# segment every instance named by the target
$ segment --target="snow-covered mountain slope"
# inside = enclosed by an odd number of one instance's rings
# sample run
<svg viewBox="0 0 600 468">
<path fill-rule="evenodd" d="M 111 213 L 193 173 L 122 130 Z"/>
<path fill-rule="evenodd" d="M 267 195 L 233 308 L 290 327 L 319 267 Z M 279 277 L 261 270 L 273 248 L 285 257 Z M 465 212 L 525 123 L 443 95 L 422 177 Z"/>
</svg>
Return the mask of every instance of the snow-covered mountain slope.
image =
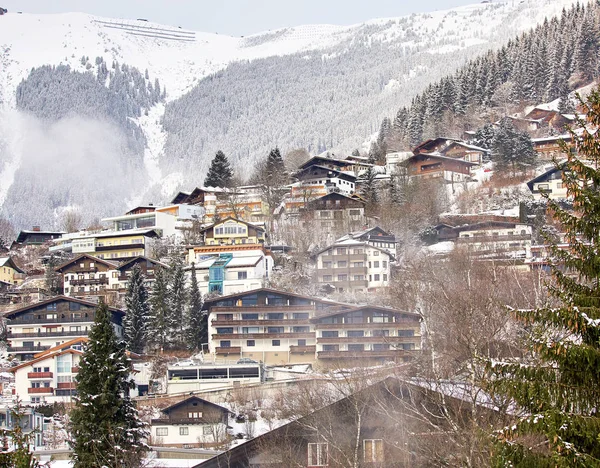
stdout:
<svg viewBox="0 0 600 468">
<path fill-rule="evenodd" d="M 377 19 L 353 26 L 309 25 L 266 32 L 243 38 L 196 32 L 144 21 L 116 20 L 75 13 L 55 15 L 8 14 L 0 17 L 0 115 L 0 128 L 10 129 L 10 137 L 0 135 L 0 212 L 21 228 L 35 219 L 14 208 L 15 199 L 29 196 L 18 187 L 22 177 L 31 177 L 35 164 L 21 172 L 25 160 L 29 127 L 15 116 L 17 86 L 29 77 L 32 68 L 44 65 L 66 65 L 77 72 L 97 72 L 99 56 L 109 65 L 115 61 L 147 72 L 150 80 L 157 78 L 166 90 L 166 103 L 158 103 L 138 118 L 130 118 L 144 131 L 147 147 L 143 158 L 145 187 L 136 175 L 135 188 L 126 183 L 118 194 L 111 193 L 110 206 L 89 206 L 90 198 L 71 190 L 57 190 L 37 223 L 52 224 L 50 215 L 65 206 L 80 206 L 85 214 L 120 212 L 123 204 L 136 201 L 151 186 L 156 199 L 167 196 L 181 184 L 201 183 L 208 162 L 217 147 L 225 150 L 239 166 L 257 161 L 271 145 L 279 144 L 284 151 L 301 145 L 315 151 L 326 149 L 349 150 L 375 130 L 382 117 L 394 111 L 428 83 L 451 71 L 479 52 L 499 45 L 572 4 L 574 0 L 528 0 L 485 3 L 398 18 Z M 287 115 L 275 116 L 275 112 L 260 100 L 268 99 Z M 68 157 L 68 152 L 51 149 L 46 158 Z M 35 145 L 36 157 L 43 160 L 47 145 Z M 54 147 L 61 145 L 54 134 L 49 134 Z M 131 170 L 119 167 L 117 172 L 128 175 Z M 270 80 L 255 81 L 266 75 Z M 101 180 L 104 174 L 93 175 Z"/>
</svg>

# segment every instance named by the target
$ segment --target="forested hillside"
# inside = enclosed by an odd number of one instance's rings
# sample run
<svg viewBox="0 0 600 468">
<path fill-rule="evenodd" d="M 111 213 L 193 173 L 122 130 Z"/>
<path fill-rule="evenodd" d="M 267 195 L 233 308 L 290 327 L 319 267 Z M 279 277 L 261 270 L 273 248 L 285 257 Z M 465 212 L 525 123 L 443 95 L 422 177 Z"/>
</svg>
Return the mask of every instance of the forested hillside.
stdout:
<svg viewBox="0 0 600 468">
<path fill-rule="evenodd" d="M 463 130 L 473 130 L 502 116 L 521 109 L 526 105 L 560 99 L 559 106 L 564 113 L 574 111 L 569 92 L 595 79 L 599 76 L 600 30 L 600 6 L 594 2 L 585 6 L 578 4 L 568 10 L 563 10 L 561 17 L 548 20 L 531 32 L 512 40 L 498 51 L 491 51 L 479 58 L 472 60 L 458 71 L 428 86 L 424 92 L 414 98 L 410 106 L 400 108 L 393 120 L 385 119 L 380 130 L 385 136 L 387 146 L 399 149 L 406 149 L 427 138 L 441 135 L 450 136 L 461 136 Z"/>
</svg>

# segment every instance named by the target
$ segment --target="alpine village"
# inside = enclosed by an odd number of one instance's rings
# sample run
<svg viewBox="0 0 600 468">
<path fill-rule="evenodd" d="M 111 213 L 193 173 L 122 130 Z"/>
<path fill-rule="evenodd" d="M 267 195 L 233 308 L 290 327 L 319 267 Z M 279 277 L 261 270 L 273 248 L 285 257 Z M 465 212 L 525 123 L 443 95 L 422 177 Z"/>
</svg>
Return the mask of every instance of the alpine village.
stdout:
<svg viewBox="0 0 600 468">
<path fill-rule="evenodd" d="M 207 173 L 194 184 L 106 217 L 70 209 L 51 223 L 23 227 L 7 216 L 0 218 L 0 438 L 2 467 L 422 467 L 599 467 L 600 463 L 600 141 L 600 5 L 576 3 L 496 49 L 473 58 L 426 87 L 394 115 L 384 118 L 374 136 L 348 153 L 280 147 L 275 140 L 256 166 L 235 164 L 222 150 L 215 153 Z"/>
</svg>

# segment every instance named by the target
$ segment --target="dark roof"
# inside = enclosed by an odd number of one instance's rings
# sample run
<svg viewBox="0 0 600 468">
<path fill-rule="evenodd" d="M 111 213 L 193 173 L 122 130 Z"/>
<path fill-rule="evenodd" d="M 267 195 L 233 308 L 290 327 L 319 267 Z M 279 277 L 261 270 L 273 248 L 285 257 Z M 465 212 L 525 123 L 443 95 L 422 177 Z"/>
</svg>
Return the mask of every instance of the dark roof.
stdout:
<svg viewBox="0 0 600 468">
<path fill-rule="evenodd" d="M 208 405 L 216 408 L 224 412 L 230 413 L 228 409 L 216 404 L 204 399 L 200 398 L 196 396 L 191 396 L 176 403 L 161 410 L 161 412 L 166 414 L 170 411 L 176 408 L 185 404 L 190 401 L 196 401 L 201 402 L 205 405 Z"/>
<path fill-rule="evenodd" d="M 354 306 L 347 304 L 343 305 L 345 306 L 333 307 L 332 306 L 331 310 L 326 309 L 310 320 L 310 321 L 314 323 L 319 321 L 320 319 L 334 316 L 346 314 L 350 312 L 354 312 L 363 310 L 368 309 L 392 313 L 396 314 L 409 315 L 417 318 L 419 322 L 421 317 L 418 313 L 403 311 L 386 307 L 370 305 L 362 305 Z"/>
<path fill-rule="evenodd" d="M 132 212 L 141 209 L 152 209 L 152 213 L 153 212 L 156 210 L 156 206 L 152 205 L 140 205 L 126 212 L 126 215 L 132 214 Z"/>
<path fill-rule="evenodd" d="M 436 137 L 438 138 L 429 139 L 422 142 L 418 145 L 413 148 L 412 153 L 417 154 L 421 152 L 427 148 L 434 148 L 441 144 L 446 142 L 451 141 L 457 142 L 462 140 L 456 138 L 444 137 Z"/>
<path fill-rule="evenodd" d="M 68 260 L 55 268 L 55 271 L 60 271 L 66 267 L 82 259 L 82 258 L 86 258 L 98 263 L 103 264 L 109 268 L 116 269 L 118 265 L 118 263 L 98 258 L 88 254 L 82 254 L 70 260 Z"/>
<path fill-rule="evenodd" d="M 226 300 L 233 298 L 240 297 L 257 294 L 261 292 L 288 296 L 300 298 L 333 305 L 345 305 L 345 304 L 333 301 L 298 294 L 285 291 L 268 288 L 260 288 L 252 290 L 236 293 L 224 296 L 220 296 L 208 299 L 205 300 L 204 305 L 210 304 L 217 301 Z"/>
<path fill-rule="evenodd" d="M 48 235 L 52 238 L 57 238 L 62 236 L 66 232 L 62 231 L 49 231 L 27 230 L 23 230 L 19 232 L 19 233 L 15 242 L 17 243 L 21 243 L 25 242 L 27 238 L 31 235 L 38 234 L 43 234 Z"/>
<path fill-rule="evenodd" d="M 359 197 L 351 196 L 336 192 L 332 192 L 328 194 L 311 200 L 306 205 L 318 204 L 317 203 L 331 199 L 346 199 L 351 201 L 355 201 L 364 205 L 366 202 Z"/>
<path fill-rule="evenodd" d="M 325 171 L 334 173 L 335 177 L 344 178 L 351 181 L 354 181 L 358 178 L 353 174 L 335 169 L 319 165 L 313 165 L 315 166 L 308 167 L 299 171 L 294 174 L 294 177 L 298 178 L 304 173 L 316 168 L 320 169 Z"/>
<path fill-rule="evenodd" d="M 12 318 L 17 315 L 21 314 L 30 310 L 53 302 L 62 301 L 73 302 L 88 306 L 97 307 L 98 304 L 91 302 L 61 295 L 60 296 L 56 296 L 40 302 L 28 304 L 27 306 L 14 310 L 9 312 L 4 315 L 5 318 Z M 125 312 L 119 309 L 112 307 L 108 307 L 109 311 L 117 313 L 125 316 Z"/>
<path fill-rule="evenodd" d="M 123 269 L 132 263 L 135 262 L 142 260 L 150 262 L 156 265 L 163 266 L 161 267 L 169 268 L 169 266 L 156 260 L 149 258 L 145 256 L 137 256 L 125 261 L 118 266 L 116 270 L 120 270 Z"/>
<path fill-rule="evenodd" d="M 299 166 L 299 169 L 305 169 L 312 166 L 316 165 L 320 165 L 320 162 L 328 164 L 332 164 L 340 167 L 344 167 L 349 165 L 348 160 L 342 160 L 330 158 L 319 156 L 315 156 Z"/>
<path fill-rule="evenodd" d="M 6 266 L 12 268 L 19 273 L 23 273 L 24 274 L 25 272 L 17 266 L 14 262 L 11 257 L 1 257 L 0 260 L 0 266 Z"/>
<path fill-rule="evenodd" d="M 542 182 L 548 180 L 549 176 L 550 176 L 555 173 L 563 170 L 565 166 L 565 163 L 561 163 L 558 167 L 553 167 L 531 180 L 527 182 L 527 185 L 530 190 L 533 190 L 533 185 L 538 182 Z"/>
<path fill-rule="evenodd" d="M 173 198 L 171 201 L 172 204 L 180 204 L 185 201 L 189 198 L 191 193 L 187 192 L 179 191 Z"/>
</svg>

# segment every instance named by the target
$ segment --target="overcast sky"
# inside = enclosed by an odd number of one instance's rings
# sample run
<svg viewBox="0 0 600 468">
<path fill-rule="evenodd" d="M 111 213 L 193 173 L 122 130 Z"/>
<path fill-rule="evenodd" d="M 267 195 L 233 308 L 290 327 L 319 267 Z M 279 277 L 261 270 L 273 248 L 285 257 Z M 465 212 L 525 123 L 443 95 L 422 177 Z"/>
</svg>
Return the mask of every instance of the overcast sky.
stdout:
<svg viewBox="0 0 600 468">
<path fill-rule="evenodd" d="M 477 0 L 422 0 L 418 2 L 406 0 L 209 0 L 14 0 L 0 0 L 0 5 L 12 12 L 45 13 L 71 12 L 75 11 L 110 17 L 134 19 L 142 18 L 161 23 L 201 31 L 233 35 L 246 35 L 271 29 L 306 24 L 325 23 L 345 25 L 357 23 L 374 18 L 400 16 L 412 13 L 439 10 L 477 2 Z"/>
</svg>

